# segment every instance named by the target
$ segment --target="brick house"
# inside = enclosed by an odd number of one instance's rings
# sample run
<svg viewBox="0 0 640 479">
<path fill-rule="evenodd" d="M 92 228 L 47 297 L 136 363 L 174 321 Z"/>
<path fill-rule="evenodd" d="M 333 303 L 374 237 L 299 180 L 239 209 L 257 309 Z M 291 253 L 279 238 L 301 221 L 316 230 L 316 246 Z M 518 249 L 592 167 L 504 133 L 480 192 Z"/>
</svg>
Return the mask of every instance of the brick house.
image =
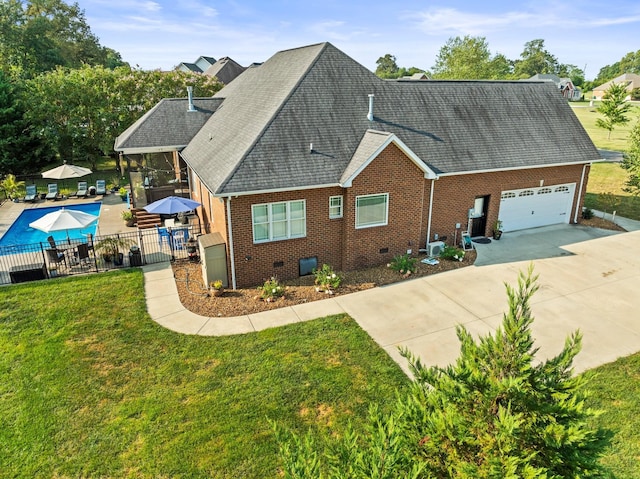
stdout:
<svg viewBox="0 0 640 479">
<path fill-rule="evenodd" d="M 298 276 L 307 265 L 329 263 L 339 271 L 386 263 L 395 255 L 426 248 L 438 239 L 459 243 L 463 230 L 474 236 L 491 235 L 494 221 L 502 219 L 504 232 L 557 223 L 575 223 L 581 210 L 591 162 L 600 160 L 597 151 L 563 97 L 552 83 L 512 81 L 390 81 L 380 79 L 329 43 L 325 43 L 279 52 L 263 64 L 245 71 L 232 83 L 218 92 L 207 106 L 213 111 L 184 148 L 173 145 L 177 168 L 186 167 L 191 197 L 204 205 L 198 211 L 208 233 L 215 233 L 226 250 L 228 281 L 232 287 L 253 286 L 276 274 L 281 280 Z M 155 130 L 144 117 L 117 140 L 115 149 L 129 155 L 147 148 L 159 151 L 162 140 L 145 139 L 145 134 L 131 143 L 137 130 Z"/>
</svg>

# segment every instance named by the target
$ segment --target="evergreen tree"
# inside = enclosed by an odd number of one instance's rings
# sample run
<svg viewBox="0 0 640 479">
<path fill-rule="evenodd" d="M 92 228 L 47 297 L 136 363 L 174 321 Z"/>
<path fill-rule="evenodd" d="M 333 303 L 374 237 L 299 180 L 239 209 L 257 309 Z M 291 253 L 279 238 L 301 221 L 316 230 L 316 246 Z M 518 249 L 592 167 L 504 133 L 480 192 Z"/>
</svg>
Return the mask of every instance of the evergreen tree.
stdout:
<svg viewBox="0 0 640 479">
<path fill-rule="evenodd" d="M 626 169 L 629 175 L 626 182 L 624 190 L 636 196 L 640 195 L 640 119 L 638 119 L 635 124 L 630 133 L 629 142 L 629 149 L 624 153 L 624 157 L 621 166 Z"/>
<path fill-rule="evenodd" d="M 596 126 L 608 130 L 608 139 L 610 139 L 612 130 L 618 125 L 626 124 L 629 120 L 626 114 L 632 106 L 626 100 L 627 92 L 624 84 L 619 84 L 613 83 L 607 90 L 604 95 L 601 103 L 596 110 L 605 117 L 596 119 Z"/>
<path fill-rule="evenodd" d="M 586 421 L 595 413 L 584 407 L 586 377 L 572 375 L 572 362 L 580 350 L 581 334 L 571 334 L 559 356 L 538 363 L 531 333 L 532 316 L 529 301 L 537 289 L 537 278 L 530 267 L 528 274 L 520 274 L 517 288 L 507 287 L 509 309 L 496 333 L 476 340 L 462 325 L 456 329 L 461 345 L 460 358 L 452 365 L 444 368 L 424 366 L 405 349 L 402 354 L 409 359 L 414 379 L 410 392 L 399 398 L 394 412 L 383 416 L 373 407 L 366 432 L 357 434 L 350 430 L 340 438 L 326 438 L 326 460 L 320 459 L 323 446 L 314 442 L 311 437 L 287 436 L 277 429 L 285 478 L 292 478 L 559 478 L 579 478 L 598 477 L 600 470 L 597 461 L 605 445 L 600 433 L 591 429 Z"/>
</svg>

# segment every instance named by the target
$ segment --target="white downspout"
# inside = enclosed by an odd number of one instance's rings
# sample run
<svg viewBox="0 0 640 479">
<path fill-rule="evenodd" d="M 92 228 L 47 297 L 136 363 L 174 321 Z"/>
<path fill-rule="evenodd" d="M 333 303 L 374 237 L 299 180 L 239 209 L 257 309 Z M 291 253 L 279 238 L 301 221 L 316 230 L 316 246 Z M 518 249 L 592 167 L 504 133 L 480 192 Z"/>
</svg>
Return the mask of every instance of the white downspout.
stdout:
<svg viewBox="0 0 640 479">
<path fill-rule="evenodd" d="M 427 230 L 427 235 L 426 248 L 428 251 L 431 235 L 432 212 L 433 210 L 433 201 L 435 185 L 435 179 L 431 179 L 431 187 L 429 205 L 428 221 Z"/>
<path fill-rule="evenodd" d="M 582 187 L 583 189 L 585 175 L 586 167 L 586 163 L 583 167 L 581 179 L 580 183 L 580 187 L 578 193 L 574 218 L 574 223 L 578 222 L 579 207 L 581 199 Z"/>
<path fill-rule="evenodd" d="M 232 289 L 236 289 L 237 284 L 236 283 L 235 260 L 234 252 L 233 239 L 232 229 L 231 212 L 231 198 L 230 195 L 227 199 L 227 214 L 228 230 L 228 234 L 229 254 L 231 262 Z"/>
</svg>

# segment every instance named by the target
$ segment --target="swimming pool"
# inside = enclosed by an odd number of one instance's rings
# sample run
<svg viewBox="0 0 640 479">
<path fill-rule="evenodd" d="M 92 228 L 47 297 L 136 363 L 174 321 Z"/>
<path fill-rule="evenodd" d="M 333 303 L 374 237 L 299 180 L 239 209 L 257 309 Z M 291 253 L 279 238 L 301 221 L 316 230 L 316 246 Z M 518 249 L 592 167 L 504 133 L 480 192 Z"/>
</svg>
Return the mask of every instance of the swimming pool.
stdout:
<svg viewBox="0 0 640 479">
<path fill-rule="evenodd" d="M 15 245 L 27 245 L 47 242 L 47 237 L 52 236 L 57 241 L 66 241 L 67 237 L 67 231 L 59 231 L 48 233 L 29 227 L 29 224 L 47 214 L 62 208 L 59 205 L 54 207 L 32 208 L 24 210 L 13 223 L 9 229 L 0 239 L 0 256 L 2 253 L 3 247 Z M 99 216 L 101 208 L 102 202 L 83 203 L 85 204 L 64 205 L 65 209 L 79 210 L 88 214 Z M 68 230 L 68 234 L 71 240 L 85 240 L 89 233 L 95 235 L 98 221 L 83 229 Z"/>
</svg>

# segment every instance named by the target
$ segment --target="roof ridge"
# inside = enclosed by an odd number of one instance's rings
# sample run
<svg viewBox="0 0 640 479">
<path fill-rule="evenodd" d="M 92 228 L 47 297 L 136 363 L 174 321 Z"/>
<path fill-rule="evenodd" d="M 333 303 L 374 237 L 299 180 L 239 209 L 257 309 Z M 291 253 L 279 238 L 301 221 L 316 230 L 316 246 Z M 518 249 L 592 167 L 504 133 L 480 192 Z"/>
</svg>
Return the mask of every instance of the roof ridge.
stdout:
<svg viewBox="0 0 640 479">
<path fill-rule="evenodd" d="M 322 45 L 320 49 L 298 80 L 292 87 L 280 104 L 263 126 L 259 134 L 257 134 L 254 140 L 241 155 L 241 160 L 236 163 L 224 180 L 219 183 L 215 193 L 219 193 L 223 191 L 225 187 L 233 177 L 235 173 L 243 164 L 247 157 L 265 133 L 273 121 L 282 110 L 302 82 L 317 63 L 322 54 L 331 44 L 327 41 L 314 44 L 282 51 L 278 52 L 279 54 L 292 51 L 315 47 Z"/>
</svg>

